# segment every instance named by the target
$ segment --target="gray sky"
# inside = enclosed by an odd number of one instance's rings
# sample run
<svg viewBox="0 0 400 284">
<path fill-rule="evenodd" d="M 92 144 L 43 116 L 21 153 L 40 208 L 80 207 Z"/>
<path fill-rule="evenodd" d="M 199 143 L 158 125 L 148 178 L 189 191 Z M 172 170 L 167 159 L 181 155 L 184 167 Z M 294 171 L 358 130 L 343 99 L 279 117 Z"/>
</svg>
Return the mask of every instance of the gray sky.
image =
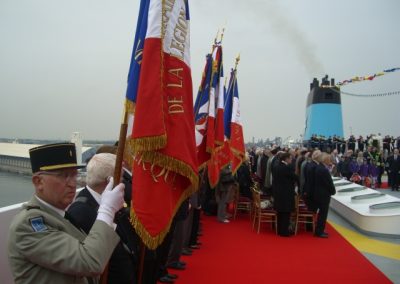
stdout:
<svg viewBox="0 0 400 284">
<path fill-rule="evenodd" d="M 195 98 L 204 65 L 205 54 L 210 51 L 217 29 L 226 26 L 223 43 L 224 53 L 224 66 L 226 73 L 233 67 L 236 55 L 240 52 L 241 60 L 238 69 L 239 92 L 245 140 L 279 136 L 297 138 L 304 132 L 306 98 L 312 77 L 322 78 L 326 73 L 340 81 L 356 76 L 370 75 L 388 68 L 400 67 L 400 16 L 400 0 L 365 1 L 357 0 L 281 0 L 277 1 L 257 0 L 191 0 L 190 4 L 191 22 L 191 48 L 193 88 Z M 85 139 L 117 139 L 125 94 L 127 76 L 140 1 L 72 0 L 0 0 L 0 138 L 15 138 L 69 139 L 72 132 L 80 131 Z M 400 96 L 372 98 L 357 98 L 341 95 L 345 135 L 358 134 L 380 133 L 400 136 L 399 116 Z M 400 71 L 377 78 L 371 82 L 358 83 L 342 87 L 343 91 L 354 93 L 382 93 L 400 90 Z"/>
</svg>

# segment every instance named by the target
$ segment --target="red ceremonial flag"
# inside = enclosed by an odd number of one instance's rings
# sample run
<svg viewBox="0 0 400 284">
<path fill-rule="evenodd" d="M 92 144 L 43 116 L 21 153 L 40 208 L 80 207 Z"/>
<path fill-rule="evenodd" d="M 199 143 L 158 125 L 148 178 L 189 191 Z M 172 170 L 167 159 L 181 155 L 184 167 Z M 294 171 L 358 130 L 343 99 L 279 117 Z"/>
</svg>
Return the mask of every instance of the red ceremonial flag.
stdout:
<svg viewBox="0 0 400 284">
<path fill-rule="evenodd" d="M 215 187 L 219 181 L 219 177 L 221 169 L 228 164 L 230 160 L 224 148 L 224 143 L 225 139 L 224 134 L 224 86 L 223 59 L 223 55 L 221 43 L 217 43 L 214 49 L 213 54 L 213 76 L 211 93 L 215 94 L 214 96 L 217 101 L 217 106 L 215 124 L 215 148 L 212 154 L 212 156 L 208 164 L 208 172 L 209 182 L 211 187 Z"/>
<path fill-rule="evenodd" d="M 210 159 L 217 145 L 221 145 L 223 142 L 223 119 L 216 123 L 222 122 L 222 135 L 217 135 L 215 123 L 217 114 L 215 104 L 217 100 L 220 105 L 219 96 L 223 87 L 222 50 L 220 43 L 215 42 L 213 46 L 212 53 L 207 55 L 206 65 L 202 75 L 202 80 L 199 89 L 194 108 L 195 112 L 196 138 L 197 153 L 199 165 L 199 169 L 202 169 Z M 223 100 L 221 107 L 223 110 Z M 221 126 L 217 126 L 217 128 L 221 128 Z"/>
<path fill-rule="evenodd" d="M 237 67 L 231 72 L 231 76 L 226 96 L 228 101 L 226 105 L 230 104 L 230 107 L 227 107 L 229 110 L 226 117 L 228 121 L 230 116 L 230 122 L 226 121 L 229 125 L 226 129 L 225 133 L 229 140 L 230 149 L 232 154 L 231 157 L 232 172 L 235 173 L 238 169 L 244 160 L 245 154 L 245 150 L 243 132 L 240 115 L 240 108 L 238 87 L 237 80 Z M 236 65 L 240 59 L 236 58 Z"/>
<path fill-rule="evenodd" d="M 216 98 L 217 104 L 216 118 L 215 129 L 215 141 L 216 145 L 222 145 L 224 141 L 224 114 L 223 116 L 224 110 L 224 80 L 222 56 L 222 47 L 219 43 L 214 50 L 213 55 L 213 79 L 211 92 L 214 93 L 214 98 Z"/>
<path fill-rule="evenodd" d="M 214 100 L 210 99 L 211 78 L 212 72 L 212 55 L 208 54 L 206 58 L 206 64 L 202 76 L 202 78 L 198 93 L 194 107 L 195 123 L 195 131 L 198 165 L 199 169 L 203 169 L 210 158 L 214 148 L 214 137 L 215 105 Z"/>
<path fill-rule="evenodd" d="M 141 62 L 140 75 L 137 93 L 133 128 L 130 142 L 134 157 L 133 163 L 131 221 L 135 229 L 147 247 L 154 250 L 163 240 L 169 230 L 173 218 L 181 203 L 197 189 L 198 182 L 193 109 L 192 86 L 190 64 L 189 15 L 188 2 L 184 0 L 142 0 L 142 5 L 148 5 L 147 14 L 142 16 L 147 19 L 147 23 Z"/>
</svg>

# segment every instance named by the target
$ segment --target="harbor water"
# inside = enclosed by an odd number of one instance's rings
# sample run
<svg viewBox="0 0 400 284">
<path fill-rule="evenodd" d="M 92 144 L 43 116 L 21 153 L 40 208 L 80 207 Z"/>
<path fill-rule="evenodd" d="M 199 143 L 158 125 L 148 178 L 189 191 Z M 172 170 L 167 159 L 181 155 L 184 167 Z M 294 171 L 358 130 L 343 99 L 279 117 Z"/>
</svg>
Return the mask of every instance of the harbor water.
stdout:
<svg viewBox="0 0 400 284">
<path fill-rule="evenodd" d="M 34 190 L 33 185 L 31 181 L 31 176 L 18 174 L 16 173 L 4 172 L 0 171 L 0 207 L 12 205 L 18 203 L 24 202 L 29 200 L 33 194 Z"/>
</svg>

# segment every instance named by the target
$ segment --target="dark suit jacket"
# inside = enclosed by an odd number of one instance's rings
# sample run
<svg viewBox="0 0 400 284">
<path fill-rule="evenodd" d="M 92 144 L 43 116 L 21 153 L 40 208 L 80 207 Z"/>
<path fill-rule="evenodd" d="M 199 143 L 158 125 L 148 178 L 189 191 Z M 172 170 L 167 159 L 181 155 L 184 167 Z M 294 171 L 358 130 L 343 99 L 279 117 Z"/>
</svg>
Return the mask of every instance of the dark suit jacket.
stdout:
<svg viewBox="0 0 400 284">
<path fill-rule="evenodd" d="M 124 283 L 128 284 L 134 283 L 136 277 L 134 261 L 132 255 L 127 250 L 121 242 L 119 242 L 112 255 L 109 262 L 108 279 L 108 284 L 117 283 Z M 76 226 L 83 229 L 85 232 L 89 232 L 96 219 L 99 205 L 86 187 L 78 194 L 75 202 L 68 208 L 68 212 L 72 219 L 71 222 Z"/>
<path fill-rule="evenodd" d="M 124 198 L 125 202 L 129 208 L 131 205 L 132 186 L 132 175 L 128 173 L 128 172 L 124 170 L 123 173 L 123 179 L 122 179 L 125 186 L 124 191 Z"/>
<path fill-rule="evenodd" d="M 281 162 L 280 162 L 275 165 L 273 172 L 273 179 L 272 183 L 274 202 L 274 208 L 279 212 L 292 212 L 295 207 L 295 185 L 297 178 L 292 167 Z"/>
<path fill-rule="evenodd" d="M 315 170 L 318 165 L 315 161 L 310 161 L 312 162 L 307 163 L 304 170 L 305 171 L 304 176 L 305 180 L 304 181 L 304 185 L 303 192 L 308 196 L 311 198 L 313 194 L 315 185 Z"/>
<path fill-rule="evenodd" d="M 329 204 L 331 195 L 334 195 L 336 192 L 329 170 L 322 164 L 319 164 L 315 169 L 315 175 L 314 179 L 315 185 L 313 196 L 313 200 L 318 204 Z"/>
<path fill-rule="evenodd" d="M 400 170 L 400 155 L 398 155 L 396 161 L 393 156 L 388 157 L 389 169 L 391 173 L 398 173 Z"/>
</svg>

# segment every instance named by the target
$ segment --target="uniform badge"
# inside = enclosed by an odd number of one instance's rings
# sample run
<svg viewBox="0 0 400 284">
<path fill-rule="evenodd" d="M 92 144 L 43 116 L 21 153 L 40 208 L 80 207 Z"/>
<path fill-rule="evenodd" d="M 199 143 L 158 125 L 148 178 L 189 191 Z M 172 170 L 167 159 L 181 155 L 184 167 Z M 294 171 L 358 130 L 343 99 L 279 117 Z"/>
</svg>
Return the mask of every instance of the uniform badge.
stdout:
<svg viewBox="0 0 400 284">
<path fill-rule="evenodd" d="M 30 219 L 30 222 L 31 226 L 35 232 L 42 232 L 48 230 L 48 228 L 44 223 L 43 217 L 41 216 L 39 217 L 37 217 Z"/>
</svg>

